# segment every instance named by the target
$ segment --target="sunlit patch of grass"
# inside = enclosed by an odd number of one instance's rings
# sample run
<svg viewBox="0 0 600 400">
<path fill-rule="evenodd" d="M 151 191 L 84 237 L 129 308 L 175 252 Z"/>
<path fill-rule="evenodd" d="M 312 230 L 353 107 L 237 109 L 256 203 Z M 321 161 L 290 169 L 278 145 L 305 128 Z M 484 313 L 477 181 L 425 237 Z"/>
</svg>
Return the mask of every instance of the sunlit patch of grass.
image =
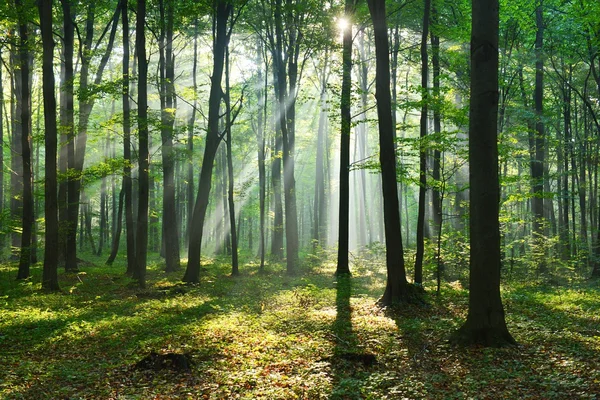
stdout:
<svg viewBox="0 0 600 400">
<path fill-rule="evenodd" d="M 258 273 L 258 263 L 252 260 L 242 263 L 241 276 L 231 277 L 228 259 L 204 259 L 200 285 L 184 285 L 178 280 L 184 272 L 166 274 L 157 256 L 150 257 L 147 289 L 140 290 L 123 273 L 125 264 L 118 260 L 113 267 L 106 267 L 99 258 L 92 258 L 79 275 L 60 274 L 62 294 L 45 294 L 39 289 L 40 266 L 33 267 L 33 279 L 23 283 L 15 282 L 16 266 L 0 265 L 0 362 L 0 393 L 1 398 L 51 399 L 56 398 L 215 398 L 318 399 L 477 398 L 591 398 L 600 391 L 598 313 L 600 306 L 600 290 L 590 285 L 550 288 L 512 284 L 503 290 L 509 328 L 521 346 L 507 349 L 454 348 L 447 344 L 448 334 L 459 327 L 466 315 L 469 292 L 455 284 L 443 285 L 441 296 L 428 295 L 428 306 L 408 306 L 392 311 L 380 309 L 375 302 L 384 290 L 385 266 L 370 253 L 356 259 L 350 280 L 334 277 L 335 263 L 321 257 L 303 265 L 302 274 L 287 276 L 284 265 L 269 263 L 264 274 Z M 189 354 L 193 363 L 191 372 L 139 370 L 133 366 L 151 351 Z M 361 354 L 373 357 L 375 363 L 361 363 Z"/>
</svg>

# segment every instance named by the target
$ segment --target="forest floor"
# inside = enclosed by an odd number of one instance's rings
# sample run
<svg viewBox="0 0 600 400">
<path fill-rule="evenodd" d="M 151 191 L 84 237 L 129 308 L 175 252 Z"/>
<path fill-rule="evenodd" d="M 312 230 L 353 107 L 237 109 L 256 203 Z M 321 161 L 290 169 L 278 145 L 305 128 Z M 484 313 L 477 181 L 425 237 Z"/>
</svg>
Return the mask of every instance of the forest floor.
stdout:
<svg viewBox="0 0 600 400">
<path fill-rule="evenodd" d="M 259 274 L 256 263 L 241 265 L 242 276 L 230 277 L 227 262 L 212 261 L 204 266 L 201 284 L 187 287 L 179 282 L 183 272 L 166 274 L 159 263 L 149 266 L 148 289 L 138 289 L 123 274 L 123 265 L 107 267 L 92 258 L 77 275 L 60 274 L 61 294 L 47 294 L 40 291 L 41 266 L 34 266 L 32 281 L 17 282 L 15 265 L 0 265 L 0 399 L 10 399 L 444 399 L 600 399 L 600 289 L 596 283 L 584 282 L 557 287 L 539 285 L 509 284 L 502 289 L 509 327 L 519 346 L 500 349 L 450 347 L 446 339 L 466 317 L 468 295 L 458 282 L 442 286 L 441 296 L 428 295 L 428 306 L 407 306 L 395 311 L 378 309 L 376 301 L 383 291 L 385 270 L 379 262 L 366 262 L 354 267 L 352 279 L 335 279 L 333 262 L 307 266 L 299 276 L 287 276 L 280 265 L 269 265 L 265 274 Z"/>
</svg>

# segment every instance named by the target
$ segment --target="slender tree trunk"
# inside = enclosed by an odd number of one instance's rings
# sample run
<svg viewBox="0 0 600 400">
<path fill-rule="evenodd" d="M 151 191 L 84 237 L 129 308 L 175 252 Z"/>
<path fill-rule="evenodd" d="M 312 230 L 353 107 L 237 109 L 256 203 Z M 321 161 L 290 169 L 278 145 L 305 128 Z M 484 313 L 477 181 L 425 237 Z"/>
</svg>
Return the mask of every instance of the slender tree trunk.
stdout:
<svg viewBox="0 0 600 400">
<path fill-rule="evenodd" d="M 107 212 L 108 206 L 107 181 L 107 177 L 105 174 L 101 179 L 101 187 L 100 210 L 100 229 L 98 247 L 96 255 L 101 256 L 104 245 L 104 241 L 107 229 Z M 106 141 L 105 148 L 105 160 L 107 160 L 109 156 L 108 150 L 109 146 L 110 138 L 109 136 Z"/>
<path fill-rule="evenodd" d="M 131 138 L 130 80 L 130 73 L 129 62 L 130 54 L 129 31 L 128 4 L 128 0 L 121 0 L 123 40 L 123 53 L 122 74 L 123 78 L 122 95 L 123 119 L 123 151 L 124 157 L 123 184 L 126 236 L 126 245 L 127 265 L 126 274 L 132 276 L 136 268 L 135 234 L 133 204 L 133 197 L 132 172 L 131 168 L 132 164 L 131 151 L 132 145 Z"/>
<path fill-rule="evenodd" d="M 433 88 L 433 112 L 434 132 L 437 138 L 441 133 L 441 109 L 440 86 L 440 37 L 432 31 L 431 35 Z M 432 177 L 435 183 L 432 193 L 432 207 L 434 226 L 435 232 L 439 235 L 442 228 L 442 203 L 439 186 L 442 180 L 441 171 L 441 163 L 442 153 L 437 146 L 433 153 L 433 162 Z M 437 8 L 432 5 L 431 13 L 433 29 L 437 29 L 438 17 Z"/>
<path fill-rule="evenodd" d="M 225 97 L 226 139 L 227 161 L 228 183 L 228 194 L 227 198 L 228 202 L 230 228 L 231 236 L 232 276 L 239 275 L 238 254 L 238 242 L 239 232 L 236 231 L 236 219 L 235 214 L 234 191 L 233 155 L 232 152 L 232 137 L 231 132 L 232 126 L 231 93 L 230 89 L 229 52 L 229 48 L 227 45 L 225 53 Z"/>
<path fill-rule="evenodd" d="M 194 159 L 193 155 L 194 149 L 194 130 L 196 118 L 197 103 L 197 77 L 198 55 L 198 47 L 199 23 L 198 19 L 195 19 L 194 26 L 194 42 L 192 76 L 194 99 L 190 118 L 188 122 L 188 128 L 187 149 L 188 153 L 187 176 L 187 229 L 185 244 L 188 245 L 191 231 L 191 225 L 194 201 Z"/>
<path fill-rule="evenodd" d="M 343 33 L 342 68 L 341 111 L 341 124 L 340 165 L 339 202 L 339 224 L 338 251 L 336 275 L 350 274 L 348 258 L 349 248 L 349 210 L 350 190 L 349 186 L 350 168 L 350 143 L 351 121 L 351 90 L 352 80 L 351 76 L 352 66 L 352 51 L 353 39 L 352 24 L 354 13 L 354 0 L 346 0 L 345 5 L 345 17 L 348 24 Z"/>
<path fill-rule="evenodd" d="M 42 289 L 49 291 L 59 291 L 58 272 L 58 237 L 59 233 L 58 224 L 57 177 L 57 132 L 55 86 L 53 65 L 54 53 L 54 43 L 52 29 L 52 0 L 40 0 L 38 4 L 43 48 L 43 61 L 42 65 L 43 73 L 43 84 L 45 144 L 45 176 L 44 181 L 45 232 L 44 261 L 42 279 Z M 0 112 L 0 127 L 2 121 Z M 0 89 L 0 99 L 2 94 Z M 0 203 L 2 197 L 0 193 Z"/>
<path fill-rule="evenodd" d="M 380 160 L 382 172 L 382 181 L 385 237 L 386 241 L 386 257 L 387 277 L 386 288 L 379 304 L 388 305 L 408 300 L 409 296 L 409 288 L 406 278 L 400 222 L 396 173 L 396 161 L 394 145 L 394 127 L 392 121 L 392 115 L 390 86 L 389 49 L 387 29 L 385 0 L 367 0 L 374 28 L 376 55 L 376 95 L 379 126 Z"/>
<path fill-rule="evenodd" d="M 148 247 L 148 220 L 149 198 L 149 160 L 147 98 L 147 73 L 148 65 L 146 57 L 145 25 L 146 13 L 146 0 L 137 0 L 137 6 L 136 29 L 136 48 L 139 60 L 138 65 L 138 133 L 139 137 L 138 198 L 138 207 L 136 241 L 136 268 L 133 272 L 133 279 L 137 280 L 140 287 L 145 288 L 147 251 Z"/>
<path fill-rule="evenodd" d="M 264 271 L 266 247 L 265 228 L 266 196 L 266 152 L 265 129 L 264 127 L 266 118 L 267 103 L 265 98 L 268 86 L 268 80 L 266 71 L 267 65 L 265 61 L 265 73 L 263 79 L 262 68 L 258 67 L 257 75 L 259 84 L 264 81 L 264 87 L 257 89 L 257 102 L 258 106 L 257 115 L 257 134 L 258 156 L 259 178 L 259 210 L 260 216 L 259 227 L 260 231 L 259 236 L 260 240 L 259 245 L 260 265 L 258 270 Z M 261 41 L 257 39 L 257 57 L 256 66 L 261 65 L 261 58 L 263 54 L 263 49 Z"/>
<path fill-rule="evenodd" d="M 22 77 L 20 73 L 13 73 L 11 81 L 11 92 L 12 96 L 11 103 L 11 138 L 10 142 L 11 152 L 11 171 L 15 171 L 10 176 L 10 206 L 11 222 L 12 226 L 16 227 L 22 225 L 23 205 L 22 196 L 17 195 L 23 193 L 23 160 L 21 154 L 21 142 L 22 132 L 20 120 L 22 111 L 21 110 L 22 103 L 21 98 Z M 19 71 L 20 59 L 17 42 L 11 43 L 10 57 L 11 71 Z M 17 258 L 18 256 L 15 250 L 21 248 L 21 235 L 17 229 L 13 229 L 11 236 L 11 258 Z M 16 36 L 14 30 L 11 30 L 11 38 Z"/>
<path fill-rule="evenodd" d="M 421 84 L 422 98 L 420 124 L 420 148 L 419 189 L 418 212 L 416 237 L 416 253 L 414 275 L 414 283 L 422 286 L 423 274 L 424 241 L 425 219 L 425 202 L 427 186 L 427 152 L 425 146 L 425 139 L 427 135 L 428 127 L 428 104 L 429 100 L 428 91 L 428 78 L 429 74 L 428 61 L 428 51 L 427 47 L 429 32 L 430 6 L 431 0 L 424 0 L 424 6 L 423 25 L 421 43 Z"/>
<path fill-rule="evenodd" d="M 536 61 L 535 66 L 536 70 L 535 81 L 534 101 L 536 117 L 534 147 L 535 147 L 534 158 L 532 165 L 533 194 L 532 201 L 532 209 L 534 216 L 533 231 L 538 238 L 541 243 L 543 232 L 544 202 L 543 194 L 544 186 L 543 172 L 544 168 L 544 139 L 543 104 L 543 67 L 544 69 L 543 56 L 544 25 L 543 16 L 543 0 L 539 0 L 536 10 L 536 26 L 537 28 L 535 46 Z"/>
<path fill-rule="evenodd" d="M 112 265 L 117 256 L 119 247 L 120 239 L 122 231 L 122 223 L 123 209 L 125 193 L 123 187 L 119 195 L 118 208 L 116 220 L 116 225 L 113 237 L 110 255 L 106 262 L 107 265 Z"/>
<path fill-rule="evenodd" d="M 161 111 L 161 125 L 163 176 L 163 235 L 165 246 L 166 272 L 172 272 L 180 269 L 180 257 L 179 234 L 176 211 L 174 174 L 175 170 L 175 153 L 173 147 L 173 132 L 175 117 L 174 106 L 175 88 L 174 84 L 175 76 L 173 45 L 174 5 L 173 0 L 161 0 L 159 5 L 161 18 L 161 35 L 159 40 L 160 52 L 160 69 L 161 79 L 160 83 Z"/>
<path fill-rule="evenodd" d="M 23 189 L 22 228 L 19 267 L 17 279 L 25 279 L 30 276 L 32 227 L 34 222 L 33 209 L 32 176 L 30 138 L 31 134 L 30 129 L 31 112 L 30 107 L 30 81 L 29 76 L 30 72 L 29 57 L 29 33 L 27 23 L 25 19 L 26 11 L 21 0 L 15 0 L 15 7 L 20 11 L 19 20 L 19 72 L 21 84 L 20 89 L 20 96 L 16 99 L 21 102 L 20 108 L 21 140 L 21 153 L 23 169 Z"/>
<path fill-rule="evenodd" d="M 313 228 L 312 233 L 313 247 L 313 251 L 320 247 L 326 246 L 326 223 L 325 206 L 326 202 L 325 193 L 325 165 L 324 158 L 326 150 L 325 145 L 327 110 L 327 86 L 329 78 L 329 48 L 326 48 L 324 65 L 322 71 L 319 105 L 319 117 L 316 147 L 315 174 L 315 183 L 314 187 L 315 193 L 313 208 Z"/>
<path fill-rule="evenodd" d="M 271 183 L 273 188 L 272 197 L 274 211 L 273 230 L 271 240 L 271 257 L 275 260 L 279 260 L 283 259 L 283 239 L 284 235 L 283 226 L 283 208 L 281 192 L 281 153 L 282 149 L 281 144 L 281 138 L 279 134 L 276 134 L 274 148 L 273 146 L 271 169 Z"/>
<path fill-rule="evenodd" d="M 5 104 L 4 101 L 4 90 L 2 73 L 3 65 L 2 53 L 2 49 L 0 47 L 0 149 L 4 149 L 4 137 L 3 112 Z M 0 173 L 0 210 L 4 210 L 4 151 L 0 151 Z M 6 235 L 0 235 L 0 253 L 4 250 Z M 0 231 L 4 231 L 4 220 L 0 218 Z"/>
<path fill-rule="evenodd" d="M 188 254 L 188 265 L 182 281 L 186 282 L 195 283 L 199 282 L 202 238 L 212 179 L 212 172 L 215 158 L 221 139 L 221 135 L 219 131 L 219 112 L 222 95 L 222 89 L 221 85 L 223 74 L 225 53 L 225 49 L 229 41 L 229 36 L 227 32 L 227 23 L 232 5 L 225 0 L 218 0 L 215 9 L 214 29 L 215 35 L 213 45 L 213 71 L 211 79 L 211 88 L 209 96 L 209 104 L 208 127 L 204 154 L 198 187 L 198 192 L 193 212 Z"/>
</svg>

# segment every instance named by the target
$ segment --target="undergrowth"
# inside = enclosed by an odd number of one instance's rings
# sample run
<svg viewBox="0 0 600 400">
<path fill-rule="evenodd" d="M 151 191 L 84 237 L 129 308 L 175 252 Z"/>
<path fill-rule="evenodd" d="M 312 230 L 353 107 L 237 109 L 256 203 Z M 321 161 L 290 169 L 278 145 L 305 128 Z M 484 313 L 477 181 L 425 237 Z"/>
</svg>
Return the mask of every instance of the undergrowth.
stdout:
<svg viewBox="0 0 600 400">
<path fill-rule="evenodd" d="M 466 315 L 468 295 L 458 282 L 444 285 L 440 296 L 430 295 L 426 306 L 410 305 L 392 312 L 379 309 L 375 303 L 383 291 L 385 269 L 381 262 L 356 262 L 352 278 L 334 277 L 335 265 L 327 262 L 305 265 L 302 275 L 288 277 L 282 265 L 270 264 L 262 275 L 254 261 L 241 266 L 241 276 L 231 277 L 227 260 L 206 260 L 200 285 L 181 285 L 182 271 L 166 275 L 157 259 L 149 268 L 147 289 L 139 289 L 123 274 L 124 265 L 102 266 L 100 260 L 90 259 L 77 275 L 60 274 L 61 294 L 46 294 L 39 289 L 41 266 L 34 266 L 32 280 L 17 283 L 15 265 L 0 265 L 0 399 L 228 399 L 233 398 L 296 399 L 593 399 L 600 394 L 600 294 L 597 286 L 587 282 L 558 287 L 531 286 L 515 283 L 505 286 L 503 293 L 509 329 L 520 345 L 505 349 L 455 348 L 446 343 L 451 332 L 459 327 Z M 190 361 L 190 370 L 148 370 L 135 367 L 138 362 L 153 352 L 160 354 L 185 354 Z"/>
</svg>

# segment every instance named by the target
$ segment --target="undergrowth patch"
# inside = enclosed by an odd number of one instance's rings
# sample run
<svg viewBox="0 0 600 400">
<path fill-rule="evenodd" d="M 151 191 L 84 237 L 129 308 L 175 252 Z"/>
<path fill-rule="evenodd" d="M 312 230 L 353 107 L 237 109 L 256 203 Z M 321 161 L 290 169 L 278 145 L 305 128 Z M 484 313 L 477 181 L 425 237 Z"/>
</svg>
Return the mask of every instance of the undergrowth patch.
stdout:
<svg viewBox="0 0 600 400">
<path fill-rule="evenodd" d="M 335 277 L 333 264 L 312 265 L 297 276 L 286 276 L 284 266 L 269 264 L 267 274 L 260 274 L 253 261 L 241 267 L 241 276 L 229 277 L 230 266 L 223 260 L 206 260 L 199 285 L 182 285 L 179 281 L 182 273 L 165 274 L 158 262 L 150 266 L 147 288 L 140 291 L 123 274 L 124 266 L 106 267 L 92 261 L 77 275 L 60 274 L 62 294 L 46 294 L 39 289 L 41 266 L 34 266 L 31 281 L 15 282 L 15 265 L 0 265 L 0 399 L 150 399 L 154 398 L 201 399 L 259 398 L 270 399 L 486 399 L 594 399 L 600 392 L 600 294 L 598 288 L 588 283 L 556 288 L 512 284 L 503 289 L 509 329 L 520 345 L 506 349 L 458 348 L 447 344 L 448 335 L 460 326 L 466 315 L 468 294 L 457 284 L 445 285 L 440 296 L 430 295 L 426 306 L 412 305 L 390 311 L 379 309 L 375 304 L 385 285 L 382 263 L 358 265 L 351 278 Z M 139 368 L 144 357 L 176 357 L 171 355 L 185 355 L 185 368 Z"/>
</svg>

